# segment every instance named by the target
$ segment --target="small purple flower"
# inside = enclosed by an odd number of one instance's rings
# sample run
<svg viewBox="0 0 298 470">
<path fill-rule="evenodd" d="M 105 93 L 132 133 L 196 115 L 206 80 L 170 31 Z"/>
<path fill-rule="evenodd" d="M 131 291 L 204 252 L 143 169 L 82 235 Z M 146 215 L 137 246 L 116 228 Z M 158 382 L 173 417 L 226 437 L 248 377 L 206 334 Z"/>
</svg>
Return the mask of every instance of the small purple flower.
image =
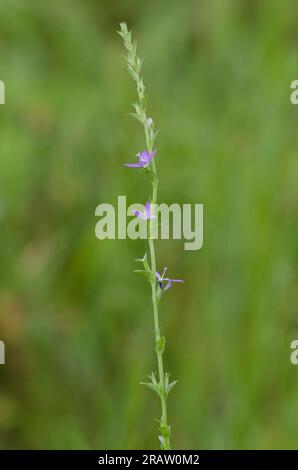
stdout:
<svg viewBox="0 0 298 470">
<path fill-rule="evenodd" d="M 164 270 L 162 276 L 157 272 L 155 274 L 156 278 L 161 289 L 165 290 L 164 291 L 168 290 L 171 286 L 173 282 L 179 283 L 183 283 L 184 282 L 183 280 L 173 279 L 168 278 L 164 277 L 166 273 L 167 269 L 168 268 L 164 268 Z M 163 282 L 166 282 L 166 284 L 164 287 Z"/>
<path fill-rule="evenodd" d="M 155 219 L 156 217 L 156 215 L 151 214 L 151 205 L 149 201 L 145 203 L 145 210 L 142 212 L 138 211 L 134 211 L 134 215 L 137 217 L 142 219 L 145 220 Z"/>
<path fill-rule="evenodd" d="M 144 168 L 148 166 L 155 155 L 156 154 L 156 150 L 153 150 L 151 153 L 146 150 L 142 152 L 140 152 L 136 155 L 138 158 L 139 159 L 137 163 L 130 163 L 124 164 L 124 166 L 131 167 L 140 168 Z"/>
</svg>

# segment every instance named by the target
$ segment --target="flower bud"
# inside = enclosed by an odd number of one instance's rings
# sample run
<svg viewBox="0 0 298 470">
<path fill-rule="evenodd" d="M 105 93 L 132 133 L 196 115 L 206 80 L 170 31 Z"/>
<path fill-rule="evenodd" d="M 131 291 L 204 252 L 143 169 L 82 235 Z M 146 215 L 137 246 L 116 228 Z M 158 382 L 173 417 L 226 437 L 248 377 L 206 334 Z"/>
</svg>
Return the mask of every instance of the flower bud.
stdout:
<svg viewBox="0 0 298 470">
<path fill-rule="evenodd" d="M 147 120 L 147 128 L 150 129 L 153 127 L 154 123 L 152 118 L 150 116 Z"/>
</svg>

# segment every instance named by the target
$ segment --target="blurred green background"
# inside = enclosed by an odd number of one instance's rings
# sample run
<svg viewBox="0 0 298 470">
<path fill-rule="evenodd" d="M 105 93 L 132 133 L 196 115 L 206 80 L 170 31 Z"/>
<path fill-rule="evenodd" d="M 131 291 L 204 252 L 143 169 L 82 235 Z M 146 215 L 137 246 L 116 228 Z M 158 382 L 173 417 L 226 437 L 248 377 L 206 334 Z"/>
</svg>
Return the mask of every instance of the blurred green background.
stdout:
<svg viewBox="0 0 298 470">
<path fill-rule="evenodd" d="M 127 21 L 139 44 L 139 53 L 145 57 L 144 78 L 150 93 L 149 112 L 161 132 L 157 141 L 160 182 L 159 201 L 204 203 L 204 248 L 197 252 L 184 251 L 182 241 L 160 241 L 157 245 L 158 267 L 168 266 L 172 276 L 185 279 L 185 284 L 173 287 L 161 305 L 161 321 L 167 340 L 166 367 L 179 382 L 169 398 L 169 414 L 175 448 L 296 448 L 298 439 L 298 369 L 290 363 L 290 342 L 298 337 L 297 259 L 298 108 L 290 104 L 290 82 L 297 79 L 298 5 L 290 0 L 167 0 L 135 1 L 79 0 L 39 1 L 0 0 L 0 34 L 1 78 L 6 84 L 6 104 L 0 107 L 0 230 L 1 238 L 0 337 L 6 344 L 6 366 L 0 366 L 0 448 L 114 449 L 158 448 L 156 421 L 161 416 L 157 397 L 139 384 L 155 367 L 149 286 L 134 274 L 134 258 L 144 255 L 144 241 L 98 241 L 95 236 L 95 207 L 102 202 L 116 203 L 118 195 L 126 194 L 129 203 L 146 201 L 150 186 L 137 173 L 122 166 L 144 147 L 141 127 L 127 115 L 135 98 L 135 89 L 125 69 L 121 39 L 115 32 L 120 21 Z"/>
</svg>

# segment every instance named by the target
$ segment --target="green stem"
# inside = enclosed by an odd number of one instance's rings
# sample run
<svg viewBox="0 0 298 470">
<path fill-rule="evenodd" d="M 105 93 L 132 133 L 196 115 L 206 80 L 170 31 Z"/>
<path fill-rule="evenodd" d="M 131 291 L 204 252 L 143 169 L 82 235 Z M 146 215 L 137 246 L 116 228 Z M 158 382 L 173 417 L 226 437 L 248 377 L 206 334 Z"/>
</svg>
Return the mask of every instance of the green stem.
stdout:
<svg viewBox="0 0 298 470">
<path fill-rule="evenodd" d="M 162 391 L 160 399 L 161 401 L 161 411 L 162 409 L 161 424 L 163 426 L 168 426 L 167 419 L 167 406 L 165 394 L 165 381 L 163 361 L 163 357 L 162 353 L 156 352 L 158 365 L 159 382 L 161 386 Z M 156 280 L 151 281 L 152 297 L 153 311 L 154 317 L 154 321 L 155 341 L 157 345 L 161 338 L 160 331 L 159 321 L 157 296 L 156 289 Z M 149 238 L 149 243 L 151 263 L 152 272 L 156 273 L 155 249 L 153 240 Z M 170 450 L 170 440 L 168 436 L 165 440 L 164 447 L 166 450 Z"/>
<path fill-rule="evenodd" d="M 160 330 L 158 310 L 159 296 L 160 292 L 158 283 L 155 277 L 156 269 L 156 264 L 154 240 L 154 235 L 149 228 L 149 240 L 151 279 L 150 281 L 152 293 L 152 300 L 154 321 L 155 341 L 155 348 L 157 356 L 159 383 L 158 393 L 160 397 L 162 414 L 160 422 L 160 432 L 161 448 L 167 450 L 171 449 L 170 442 L 170 428 L 167 422 L 167 405 L 166 401 L 168 392 L 168 374 L 164 374 L 163 356 L 165 339 L 161 337 Z M 121 22 L 119 34 L 123 38 L 125 47 L 128 51 L 126 59 L 128 69 L 137 87 L 138 103 L 134 104 L 135 111 L 134 116 L 143 123 L 146 141 L 147 151 L 152 154 L 154 141 L 156 134 L 153 122 L 149 125 L 146 113 L 146 97 L 145 88 L 141 74 L 142 60 L 137 56 L 136 49 L 136 43 L 132 43 L 131 33 L 128 29 L 126 23 Z M 150 175 L 152 178 L 152 196 L 151 203 L 154 209 L 157 202 L 157 192 L 158 180 L 154 158 L 150 165 Z M 157 385 L 153 374 L 154 385 Z"/>
<path fill-rule="evenodd" d="M 161 388 L 161 393 L 160 397 L 162 414 L 160 423 L 162 427 L 168 428 L 167 415 L 167 406 L 165 390 L 165 378 L 163 360 L 163 352 L 156 351 L 157 357 L 159 381 Z M 151 280 L 152 300 L 154 321 L 155 343 L 158 344 L 161 337 L 160 331 L 158 307 L 157 288 L 157 281 L 155 277 Z M 156 262 L 154 241 L 150 235 L 149 240 L 150 260 L 151 268 L 151 272 L 155 274 L 156 270 Z M 151 204 L 154 206 L 157 202 L 157 194 L 158 182 L 157 177 L 152 184 L 152 197 Z M 152 153 L 152 144 L 150 141 L 148 130 L 145 123 L 144 127 L 148 152 Z M 166 450 L 171 450 L 170 437 L 164 437 L 164 443 L 161 447 Z M 153 171 L 156 176 L 156 166 L 154 160 L 152 162 Z"/>
</svg>

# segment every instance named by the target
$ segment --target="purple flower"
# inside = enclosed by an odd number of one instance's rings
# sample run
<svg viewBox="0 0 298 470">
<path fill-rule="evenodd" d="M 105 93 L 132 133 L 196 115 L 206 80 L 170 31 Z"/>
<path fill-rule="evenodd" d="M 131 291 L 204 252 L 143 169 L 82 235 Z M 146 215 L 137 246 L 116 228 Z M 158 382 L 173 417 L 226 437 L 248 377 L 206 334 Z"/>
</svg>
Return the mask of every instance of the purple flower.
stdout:
<svg viewBox="0 0 298 470">
<path fill-rule="evenodd" d="M 124 164 L 124 166 L 131 167 L 140 168 L 144 168 L 148 166 L 155 155 L 156 154 L 156 150 L 153 150 L 151 153 L 146 150 L 142 152 L 139 152 L 136 156 L 138 157 L 139 161 L 136 163 L 132 163 Z"/>
<path fill-rule="evenodd" d="M 164 270 L 162 276 L 157 272 L 155 274 L 156 278 L 161 289 L 165 290 L 164 291 L 168 290 L 171 286 L 173 282 L 179 283 L 183 283 L 184 282 L 183 280 L 173 279 L 168 278 L 164 277 L 166 273 L 167 269 L 168 268 L 164 268 Z M 163 282 L 165 282 L 166 283 L 164 287 Z"/>
<path fill-rule="evenodd" d="M 155 219 L 156 217 L 156 215 L 151 214 L 151 205 L 149 201 L 145 203 L 145 210 L 142 212 L 138 211 L 134 211 L 134 215 L 137 217 L 142 219 L 145 220 Z"/>
</svg>

